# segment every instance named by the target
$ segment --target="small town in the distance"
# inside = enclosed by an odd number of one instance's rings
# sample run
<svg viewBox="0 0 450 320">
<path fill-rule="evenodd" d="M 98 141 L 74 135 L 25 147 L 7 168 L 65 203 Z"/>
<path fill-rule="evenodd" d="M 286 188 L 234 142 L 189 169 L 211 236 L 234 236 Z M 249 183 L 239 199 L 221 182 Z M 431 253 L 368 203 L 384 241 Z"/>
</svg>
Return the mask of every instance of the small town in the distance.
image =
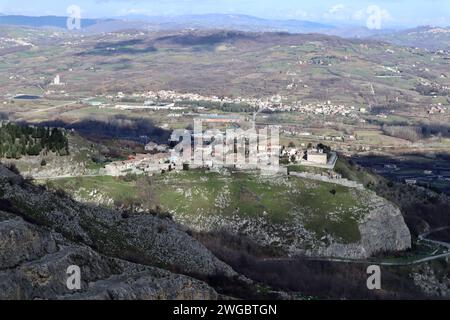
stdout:
<svg viewBox="0 0 450 320">
<path fill-rule="evenodd" d="M 105 8 L 103 1 L 83 9 L 84 0 L 57 15 L 22 13 L 0 1 L 0 110 L 0 300 L 270 300 L 450 300 L 450 26 L 450 21 L 435 16 L 436 26 L 396 20 L 397 11 L 386 3 L 365 7 L 349 0 L 332 6 L 319 16 L 316 6 L 306 5 L 296 17 L 265 16 L 251 15 L 245 1 L 235 7 L 246 14 L 230 13 L 218 4 L 214 15 L 185 10 L 188 1 L 174 4 L 181 12 L 175 15 L 89 13 L 87 8 Z M 263 314 L 276 311 L 276 304 L 223 310 L 231 314 Z M 208 310 L 180 305 L 172 314 L 206 317 Z M 442 6 L 441 15 L 450 17 L 450 7 L 439 0 L 434 3 L 414 0 L 418 10 L 428 4 Z M 137 3 L 114 0 L 109 8 L 127 8 Z M 281 0 L 279 13 L 291 1 Z M 332 1 L 321 0 L 326 7 Z"/>
</svg>

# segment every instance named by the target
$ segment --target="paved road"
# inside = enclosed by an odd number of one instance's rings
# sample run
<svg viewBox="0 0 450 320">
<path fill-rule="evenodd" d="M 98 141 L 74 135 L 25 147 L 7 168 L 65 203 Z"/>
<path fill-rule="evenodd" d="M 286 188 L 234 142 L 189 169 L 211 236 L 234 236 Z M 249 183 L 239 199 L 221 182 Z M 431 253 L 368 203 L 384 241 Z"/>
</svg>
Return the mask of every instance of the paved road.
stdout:
<svg viewBox="0 0 450 320">
<path fill-rule="evenodd" d="M 338 258 L 328 258 L 306 257 L 302 257 L 302 259 L 310 261 L 335 262 L 345 263 L 362 264 L 368 265 L 369 264 L 373 264 L 383 266 L 406 266 L 415 265 L 436 260 L 450 257 L 450 243 L 441 242 L 428 239 L 426 238 L 431 234 L 443 230 L 450 229 L 450 227 L 442 227 L 440 228 L 434 229 L 426 233 L 419 236 L 419 240 L 433 244 L 442 246 L 448 248 L 447 252 L 439 255 L 435 255 L 427 257 L 417 259 L 412 261 L 406 262 L 379 262 L 367 260 L 361 260 Z M 279 261 L 290 262 L 298 259 L 292 258 L 284 258 L 280 259 L 274 258 L 275 259 L 270 258 L 268 259 L 263 259 L 263 261 Z"/>
<path fill-rule="evenodd" d="M 426 233 L 419 236 L 419 240 L 433 244 L 439 245 L 448 248 L 450 252 L 450 243 L 449 243 L 427 239 L 431 234 L 441 231 L 445 230 L 450 229 L 450 227 L 442 227 L 440 228 L 434 229 Z"/>
<path fill-rule="evenodd" d="M 360 264 L 369 265 L 371 264 L 383 266 L 404 266 L 415 265 L 431 261 L 445 258 L 450 257 L 450 252 L 442 254 L 423 258 L 408 262 L 381 262 L 365 260 L 358 260 L 335 258 L 327 258 L 305 257 L 300 258 L 303 260 L 311 261 L 328 262 L 334 262 L 345 263 Z M 294 261 L 299 260 L 294 258 L 276 259 L 277 258 L 272 259 L 263 259 L 263 261 L 271 261 L 290 262 Z"/>
</svg>

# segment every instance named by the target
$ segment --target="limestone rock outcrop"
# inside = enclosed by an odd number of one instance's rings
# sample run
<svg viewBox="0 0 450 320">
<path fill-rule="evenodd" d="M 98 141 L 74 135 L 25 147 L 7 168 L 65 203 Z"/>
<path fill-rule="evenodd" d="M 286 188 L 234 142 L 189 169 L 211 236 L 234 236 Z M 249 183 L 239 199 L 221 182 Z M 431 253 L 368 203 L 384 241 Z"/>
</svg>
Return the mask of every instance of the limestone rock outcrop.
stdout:
<svg viewBox="0 0 450 320">
<path fill-rule="evenodd" d="M 395 252 L 404 251 L 411 248 L 411 235 L 409 230 L 399 209 L 391 203 L 372 192 L 367 192 L 371 195 L 368 198 L 370 209 L 367 214 L 362 217 L 359 223 L 359 229 L 361 238 L 358 242 L 346 244 L 333 243 L 327 247 L 318 250 L 315 254 L 317 254 L 329 257 L 337 257 L 355 259 L 360 259 L 367 258 L 377 253 L 384 252 Z"/>
<path fill-rule="evenodd" d="M 0 256 L 0 300 L 15 299 L 99 299 L 103 300 L 132 299 L 217 299 L 217 293 L 205 283 L 186 276 L 171 273 L 162 269 L 131 263 L 123 260 L 102 256 L 87 246 L 77 245 L 72 243 L 60 235 L 28 223 L 19 218 L 0 212 L 0 245 L 2 250 Z M 74 265 L 80 267 L 81 290 L 72 291 L 67 286 L 67 268 Z"/>
<path fill-rule="evenodd" d="M 201 244 L 192 238 L 170 219 L 147 214 L 127 216 L 113 210 L 80 204 L 64 194 L 49 192 L 43 188 L 32 184 L 0 165 L 0 299 L 217 299 L 217 292 L 204 282 L 191 277 L 206 278 L 211 276 L 234 277 L 239 276 L 232 268 L 218 259 Z M 66 284 L 68 276 L 67 268 L 72 265 L 80 266 L 82 286 L 80 291 L 70 291 Z"/>
</svg>

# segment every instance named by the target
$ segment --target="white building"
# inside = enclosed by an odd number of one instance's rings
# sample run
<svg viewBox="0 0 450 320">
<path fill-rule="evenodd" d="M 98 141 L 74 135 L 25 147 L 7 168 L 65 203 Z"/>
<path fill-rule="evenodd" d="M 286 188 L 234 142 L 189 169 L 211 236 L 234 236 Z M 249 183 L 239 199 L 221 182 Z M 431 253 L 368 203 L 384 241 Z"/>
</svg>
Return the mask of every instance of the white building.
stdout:
<svg viewBox="0 0 450 320">
<path fill-rule="evenodd" d="M 66 84 L 62 82 L 61 83 L 61 78 L 59 74 L 57 74 L 54 79 L 52 83 L 53 86 L 63 86 Z"/>
</svg>

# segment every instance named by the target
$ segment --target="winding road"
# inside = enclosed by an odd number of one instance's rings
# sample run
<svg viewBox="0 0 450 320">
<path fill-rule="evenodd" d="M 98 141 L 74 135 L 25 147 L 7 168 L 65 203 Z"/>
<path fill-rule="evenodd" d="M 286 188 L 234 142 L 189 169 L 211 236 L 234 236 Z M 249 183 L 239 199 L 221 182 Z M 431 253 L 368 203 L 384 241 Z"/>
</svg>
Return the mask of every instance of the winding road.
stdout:
<svg viewBox="0 0 450 320">
<path fill-rule="evenodd" d="M 435 229 L 423 234 L 418 237 L 419 241 L 426 242 L 434 245 L 438 245 L 444 247 L 448 249 L 446 253 L 426 257 L 417 259 L 412 261 L 404 262 L 380 262 L 368 260 L 362 260 L 339 258 L 335 258 L 305 257 L 300 258 L 308 261 L 331 262 L 349 263 L 358 264 L 373 264 L 383 266 L 406 266 L 415 265 L 428 262 L 435 260 L 446 258 L 450 258 L 450 243 L 449 243 L 427 239 L 428 236 L 436 232 L 445 230 L 450 229 L 450 227 L 443 227 Z M 279 259 L 275 258 L 269 258 L 267 259 L 263 259 L 263 261 L 272 261 L 289 262 L 299 260 L 294 258 L 283 258 Z"/>
</svg>

